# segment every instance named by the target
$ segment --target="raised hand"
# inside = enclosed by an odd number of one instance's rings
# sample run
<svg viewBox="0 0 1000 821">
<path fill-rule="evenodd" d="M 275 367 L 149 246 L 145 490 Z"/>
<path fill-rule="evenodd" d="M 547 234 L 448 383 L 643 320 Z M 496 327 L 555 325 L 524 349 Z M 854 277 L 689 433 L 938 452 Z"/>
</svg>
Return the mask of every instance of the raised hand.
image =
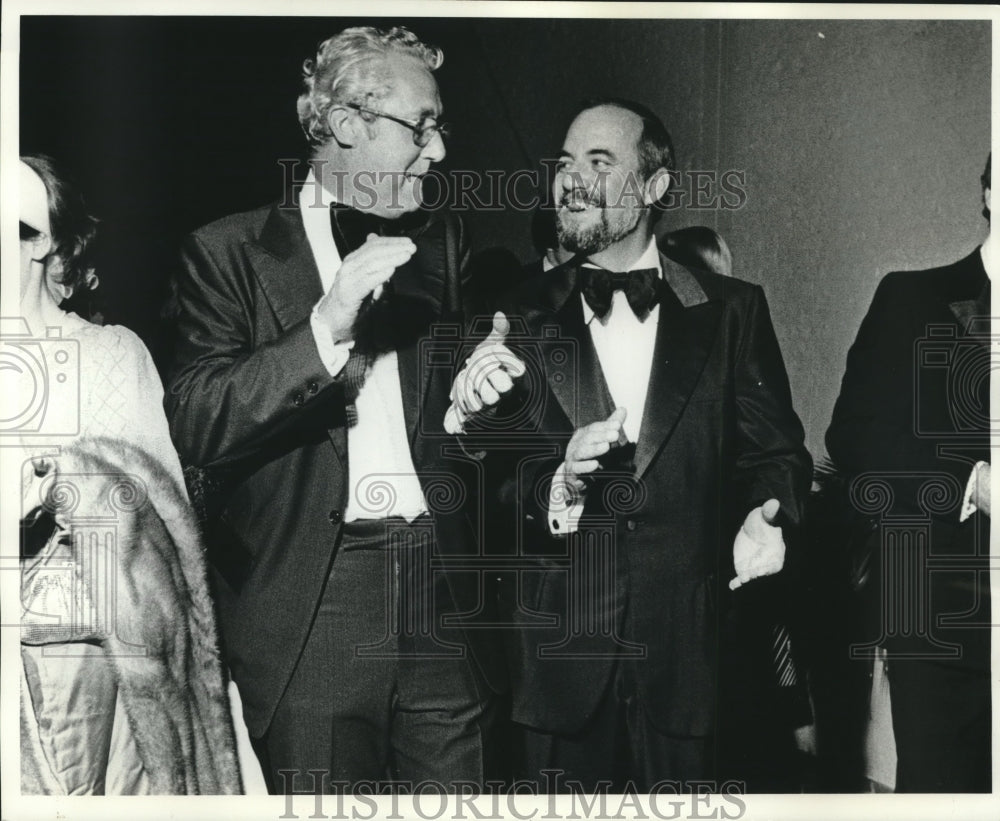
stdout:
<svg viewBox="0 0 1000 821">
<path fill-rule="evenodd" d="M 729 582 L 730 589 L 734 590 L 750 580 L 779 572 L 784 565 L 785 547 L 781 527 L 775 524 L 780 505 L 777 499 L 772 498 L 749 513 L 736 537 L 734 545 L 734 566 L 737 576 Z"/>
<path fill-rule="evenodd" d="M 582 492 L 585 488 L 584 476 L 597 470 L 600 466 L 599 458 L 608 452 L 611 447 L 624 441 L 623 425 L 627 414 L 626 408 L 620 406 L 605 420 L 592 423 L 576 430 L 567 446 L 564 463 L 565 481 L 575 492 Z"/>
<path fill-rule="evenodd" d="M 381 237 L 370 233 L 364 245 L 347 255 L 343 260 L 333 285 L 320 301 L 317 307 L 318 312 L 331 333 L 335 344 L 352 340 L 355 320 L 364 299 L 383 285 L 392 275 L 397 268 L 407 262 L 417 249 L 413 241 L 405 237 Z"/>
<path fill-rule="evenodd" d="M 492 329 L 488 336 L 477 346 L 455 379 L 450 394 L 452 402 L 445 415 L 444 426 L 446 433 L 455 434 L 464 432 L 466 422 L 477 413 L 498 403 L 501 396 L 512 389 L 514 379 L 524 374 L 526 365 L 506 347 L 506 337 L 509 332 L 509 322 L 501 310 L 494 315 Z"/>
</svg>

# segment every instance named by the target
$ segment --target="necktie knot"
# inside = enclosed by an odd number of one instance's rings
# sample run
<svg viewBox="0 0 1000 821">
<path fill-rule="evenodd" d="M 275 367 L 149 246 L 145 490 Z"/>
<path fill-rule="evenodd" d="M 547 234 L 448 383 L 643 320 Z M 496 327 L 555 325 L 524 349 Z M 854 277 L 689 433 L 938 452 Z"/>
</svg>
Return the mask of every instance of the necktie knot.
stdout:
<svg viewBox="0 0 1000 821">
<path fill-rule="evenodd" d="M 614 292 L 620 290 L 625 293 L 628 304 L 638 319 L 644 320 L 658 301 L 659 297 L 658 289 L 659 283 L 658 271 L 654 268 L 639 269 L 622 272 L 614 272 L 603 269 L 581 268 L 584 278 L 582 291 L 585 299 L 590 307 L 599 318 L 603 319 L 611 308 Z"/>
<path fill-rule="evenodd" d="M 630 276 L 629 272 L 611 272 L 610 274 L 611 286 L 612 292 L 620 290 L 627 292 Z"/>
</svg>

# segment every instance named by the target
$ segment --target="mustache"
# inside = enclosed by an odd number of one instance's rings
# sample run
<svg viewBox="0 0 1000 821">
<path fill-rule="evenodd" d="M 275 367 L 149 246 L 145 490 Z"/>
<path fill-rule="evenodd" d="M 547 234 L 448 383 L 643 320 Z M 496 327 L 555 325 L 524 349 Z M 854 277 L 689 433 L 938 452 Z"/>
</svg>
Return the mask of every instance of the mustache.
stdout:
<svg viewBox="0 0 1000 821">
<path fill-rule="evenodd" d="M 572 204 L 580 204 L 591 205 L 597 207 L 605 207 L 606 201 L 602 191 L 596 190 L 589 192 L 583 189 L 574 189 L 563 194 L 559 199 L 559 206 L 568 206 Z"/>
</svg>

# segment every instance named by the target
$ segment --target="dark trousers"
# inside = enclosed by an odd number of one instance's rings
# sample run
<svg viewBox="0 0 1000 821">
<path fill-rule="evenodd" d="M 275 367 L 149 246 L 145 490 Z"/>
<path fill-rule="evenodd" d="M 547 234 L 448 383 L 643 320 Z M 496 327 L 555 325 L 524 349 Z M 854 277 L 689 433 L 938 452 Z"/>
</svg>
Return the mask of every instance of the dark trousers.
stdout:
<svg viewBox="0 0 1000 821">
<path fill-rule="evenodd" d="M 436 630 L 441 599 L 448 599 L 446 578 L 430 569 L 434 545 L 429 516 L 408 525 L 403 518 L 345 524 L 339 548 L 307 641 L 268 731 L 255 745 L 271 793 L 354 791 L 359 782 L 406 784 L 433 780 L 448 788 L 455 782 L 471 782 L 481 788 L 489 771 L 488 755 L 494 714 L 491 697 L 465 647 L 440 640 Z"/>
<path fill-rule="evenodd" d="M 711 776 L 711 739 L 704 737 L 674 737 L 659 732 L 649 720 L 637 687 L 632 663 L 620 662 L 595 713 L 580 732 L 571 736 L 553 734 L 525 726 L 514 725 L 515 777 L 537 784 L 541 793 L 596 792 L 621 793 L 631 789 L 640 794 L 651 792 L 656 784 L 674 782 L 679 793 L 686 791 L 685 782 L 703 780 Z"/>
<path fill-rule="evenodd" d="M 988 673 L 946 664 L 905 660 L 894 660 L 890 657 L 888 668 L 893 726 L 897 751 L 897 775 L 896 792 L 991 792 L 991 687 Z"/>
</svg>

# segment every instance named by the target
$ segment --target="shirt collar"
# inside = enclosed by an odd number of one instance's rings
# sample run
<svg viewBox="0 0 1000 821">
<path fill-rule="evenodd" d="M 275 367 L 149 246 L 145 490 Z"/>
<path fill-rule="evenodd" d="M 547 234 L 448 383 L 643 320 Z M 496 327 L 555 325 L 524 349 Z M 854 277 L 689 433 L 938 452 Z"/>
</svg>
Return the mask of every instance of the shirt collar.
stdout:
<svg viewBox="0 0 1000 821">
<path fill-rule="evenodd" d="M 336 198 L 324 187 L 318 181 L 313 168 L 311 166 L 299 192 L 299 199 L 300 209 L 312 209 L 317 210 L 328 209 L 331 204 L 336 202 Z"/>
<path fill-rule="evenodd" d="M 337 249 L 330 225 L 329 206 L 336 199 L 319 184 L 311 168 L 299 192 L 298 205 L 303 223 L 303 227 L 321 278 L 322 285 L 325 293 L 331 287 L 342 260 Z"/>
</svg>

